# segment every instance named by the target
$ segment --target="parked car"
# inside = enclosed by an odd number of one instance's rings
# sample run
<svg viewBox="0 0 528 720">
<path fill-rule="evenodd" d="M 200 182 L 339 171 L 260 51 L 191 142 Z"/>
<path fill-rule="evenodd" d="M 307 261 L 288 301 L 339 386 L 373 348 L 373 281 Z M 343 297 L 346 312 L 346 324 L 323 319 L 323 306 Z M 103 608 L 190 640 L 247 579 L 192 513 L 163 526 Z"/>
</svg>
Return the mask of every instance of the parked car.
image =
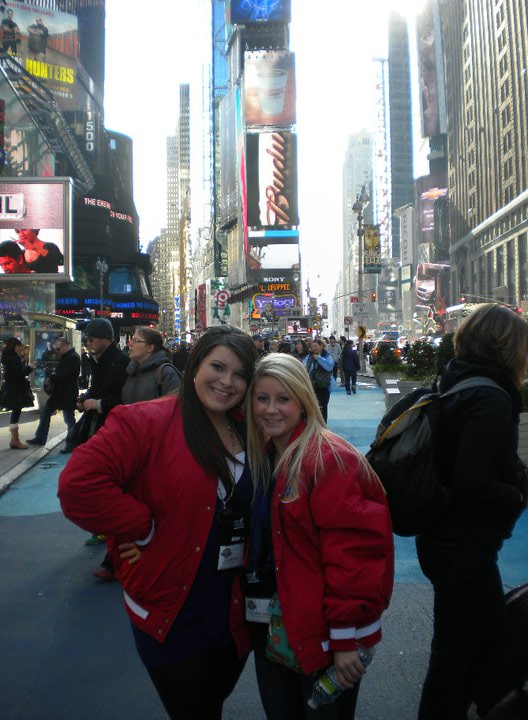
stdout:
<svg viewBox="0 0 528 720">
<path fill-rule="evenodd" d="M 381 339 L 376 342 L 375 346 L 371 350 L 369 356 L 369 365 L 375 365 L 379 357 L 381 349 L 385 348 L 397 357 L 401 357 L 401 350 L 398 346 L 398 342 L 391 340 L 387 340 Z"/>
</svg>

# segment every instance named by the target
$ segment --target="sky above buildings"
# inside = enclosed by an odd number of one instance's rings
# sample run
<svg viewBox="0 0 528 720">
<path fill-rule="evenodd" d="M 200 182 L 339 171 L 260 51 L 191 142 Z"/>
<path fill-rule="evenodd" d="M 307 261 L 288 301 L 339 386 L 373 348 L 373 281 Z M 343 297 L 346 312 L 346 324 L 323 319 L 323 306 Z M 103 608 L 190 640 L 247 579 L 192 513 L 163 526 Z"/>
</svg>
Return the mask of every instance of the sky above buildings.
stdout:
<svg viewBox="0 0 528 720">
<path fill-rule="evenodd" d="M 328 303 L 333 296 L 342 258 L 342 169 L 348 135 L 372 126 L 373 115 L 371 58 L 386 55 L 388 11 L 392 6 L 405 14 L 414 12 L 420 3 L 415 0 L 377 0 L 368 4 L 344 0 L 322 3 L 311 0 L 292 0 L 291 49 L 296 53 L 300 236 L 304 285 L 308 279 L 313 293 Z M 146 4 L 137 0 L 107 0 L 105 123 L 108 128 L 131 136 L 134 141 L 134 196 L 140 219 L 140 240 L 144 248 L 166 224 L 166 136 L 175 134 L 178 115 L 178 90 L 180 83 L 190 82 L 192 110 L 199 109 L 203 58 L 208 56 L 210 32 L 206 22 L 208 0 L 153 0 Z M 191 130 L 192 142 L 199 137 L 199 122 L 195 120 Z M 200 199 L 199 189 L 193 188 L 195 201 Z M 199 162 L 194 154 L 191 162 Z"/>
</svg>

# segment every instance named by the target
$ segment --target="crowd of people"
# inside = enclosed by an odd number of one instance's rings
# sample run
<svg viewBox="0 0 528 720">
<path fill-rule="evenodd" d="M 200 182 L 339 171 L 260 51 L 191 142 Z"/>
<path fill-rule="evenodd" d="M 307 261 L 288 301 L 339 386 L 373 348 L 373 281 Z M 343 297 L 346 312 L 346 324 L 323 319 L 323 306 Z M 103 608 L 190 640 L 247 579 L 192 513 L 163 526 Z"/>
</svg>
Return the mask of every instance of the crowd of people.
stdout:
<svg viewBox="0 0 528 720">
<path fill-rule="evenodd" d="M 235 687 L 251 650 L 254 654 L 259 694 L 268 720 L 353 720 L 366 656 L 371 657 L 382 638 L 382 617 L 392 598 L 394 571 L 392 521 L 383 487 L 362 453 L 326 427 L 327 395 L 342 371 L 347 394 L 356 392 L 357 354 L 351 341 L 298 340 L 267 348 L 265 339 L 226 325 L 209 329 L 189 348 L 179 347 L 177 362 L 164 349 L 159 332 L 138 327 L 125 354 L 116 346 L 110 322 L 92 319 L 85 329 L 92 380 L 76 406 L 83 414 L 68 437 L 73 452 L 59 478 L 59 497 L 65 517 L 107 544 L 106 570 L 121 584 L 137 652 L 170 718 L 221 720 L 223 703 Z M 434 458 L 452 500 L 437 526 L 417 538 L 418 558 L 435 591 L 434 635 L 418 720 L 459 720 L 466 718 L 478 682 L 507 645 L 510 631 L 496 555 L 528 502 L 528 481 L 517 455 L 520 392 L 528 365 L 528 324 L 507 308 L 489 303 L 464 320 L 455 337 L 455 357 L 441 374 L 443 391 L 472 376 L 492 378 L 494 383 L 450 395 L 442 430 L 442 457 Z M 308 706 L 316 680 L 332 667 L 337 689 L 334 701 L 315 710 Z M 6 369 L 22 383 L 32 371 L 14 338 L 1 357 Z M 49 410 L 44 408 L 36 437 L 44 437 Z M 73 351 L 59 339 L 55 347 L 62 360 Z M 62 376 L 58 366 L 51 379 L 57 387 Z M 82 418 L 92 418 L 78 438 Z"/>
</svg>

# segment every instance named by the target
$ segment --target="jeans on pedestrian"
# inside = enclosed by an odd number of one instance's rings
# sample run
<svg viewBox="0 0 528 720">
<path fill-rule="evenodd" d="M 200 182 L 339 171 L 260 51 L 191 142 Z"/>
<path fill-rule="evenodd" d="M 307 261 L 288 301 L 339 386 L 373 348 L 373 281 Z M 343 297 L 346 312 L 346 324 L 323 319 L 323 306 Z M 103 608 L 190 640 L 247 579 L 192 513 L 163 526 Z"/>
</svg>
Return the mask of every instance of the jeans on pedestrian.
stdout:
<svg viewBox="0 0 528 720">
<path fill-rule="evenodd" d="M 43 444 L 47 441 L 51 418 L 55 410 L 50 398 L 49 398 L 42 409 L 38 426 L 35 435 L 36 439 Z M 68 440 L 75 424 L 74 409 L 63 409 L 62 411 L 64 421 L 68 429 L 66 441 L 66 445 L 68 448 Z"/>
<path fill-rule="evenodd" d="M 265 633 L 258 628 L 253 635 L 253 641 L 257 681 L 261 699 L 266 715 L 267 720 L 353 720 L 356 706 L 360 683 L 357 683 L 353 689 L 344 691 L 333 703 L 320 707 L 316 710 L 310 709 L 307 703 L 312 694 L 313 686 L 319 674 L 311 676 L 298 673 L 269 660 L 265 654 Z M 263 627 L 264 632 L 268 628 Z"/>
<path fill-rule="evenodd" d="M 345 380 L 345 388 L 347 393 L 350 394 L 351 388 L 356 393 L 357 375 L 357 371 L 350 371 L 344 370 Z"/>
<path fill-rule="evenodd" d="M 164 667 L 148 667 L 147 670 L 169 716 L 173 720 L 221 720 L 223 704 L 234 688 L 245 665 L 246 658 L 240 659 L 233 644 L 232 645 L 224 649 L 211 650 L 207 653 Z"/>
<path fill-rule="evenodd" d="M 329 389 L 325 388 L 320 388 L 314 387 L 314 389 L 318 402 L 319 407 L 323 416 L 325 423 L 327 422 L 328 414 L 328 406 L 330 395 Z"/>
<path fill-rule="evenodd" d="M 420 564 L 427 577 L 432 581 L 434 589 L 434 629 L 429 666 L 422 693 L 418 718 L 422 720 L 467 720 L 467 713 L 474 695 L 474 690 L 482 675 L 481 668 L 492 667 L 497 648 L 502 646 L 508 634 L 508 623 L 501 577 L 493 553 L 458 547 L 456 543 L 425 541 L 418 537 L 417 545 Z"/>
</svg>

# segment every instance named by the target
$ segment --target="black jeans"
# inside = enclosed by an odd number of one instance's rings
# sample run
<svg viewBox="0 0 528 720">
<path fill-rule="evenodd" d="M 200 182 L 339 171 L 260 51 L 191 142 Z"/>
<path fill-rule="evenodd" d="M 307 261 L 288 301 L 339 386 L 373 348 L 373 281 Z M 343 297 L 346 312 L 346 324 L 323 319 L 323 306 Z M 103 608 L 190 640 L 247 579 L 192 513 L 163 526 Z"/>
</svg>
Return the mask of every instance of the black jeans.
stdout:
<svg viewBox="0 0 528 720">
<path fill-rule="evenodd" d="M 314 683 L 318 675 L 310 676 L 297 673 L 267 659 L 265 655 L 265 632 L 259 632 L 253 633 L 253 640 L 257 681 L 261 699 L 266 715 L 267 720 L 353 720 L 356 706 L 360 682 L 352 690 L 346 690 L 332 703 L 314 710 L 308 708 L 307 701 L 311 696 Z M 268 629 L 263 626 L 263 630 Z"/>
<path fill-rule="evenodd" d="M 351 393 L 351 385 L 355 394 L 356 389 L 357 379 L 357 371 L 350 371 L 344 370 L 345 380 L 345 388 L 347 393 Z"/>
<path fill-rule="evenodd" d="M 314 387 L 314 389 L 318 402 L 319 407 L 323 416 L 325 423 L 327 422 L 328 414 L 328 406 L 330 395 L 329 389 L 325 388 L 320 388 Z"/>
<path fill-rule="evenodd" d="M 422 693 L 418 719 L 423 720 L 467 720 L 467 713 L 484 668 L 492 666 L 499 648 L 503 646 L 509 630 L 501 578 L 494 553 L 479 551 L 474 548 L 458 546 L 454 543 L 425 541 L 418 537 L 417 542 L 418 555 L 423 572 L 432 582 L 434 589 L 434 633 L 429 666 Z"/>
<path fill-rule="evenodd" d="M 213 650 L 205 654 L 166 667 L 156 668 L 147 668 L 151 679 L 171 720 L 221 720 L 223 704 L 234 688 L 244 667 L 247 658 L 240 659 L 233 645 L 228 648 L 220 650 Z"/>
</svg>

